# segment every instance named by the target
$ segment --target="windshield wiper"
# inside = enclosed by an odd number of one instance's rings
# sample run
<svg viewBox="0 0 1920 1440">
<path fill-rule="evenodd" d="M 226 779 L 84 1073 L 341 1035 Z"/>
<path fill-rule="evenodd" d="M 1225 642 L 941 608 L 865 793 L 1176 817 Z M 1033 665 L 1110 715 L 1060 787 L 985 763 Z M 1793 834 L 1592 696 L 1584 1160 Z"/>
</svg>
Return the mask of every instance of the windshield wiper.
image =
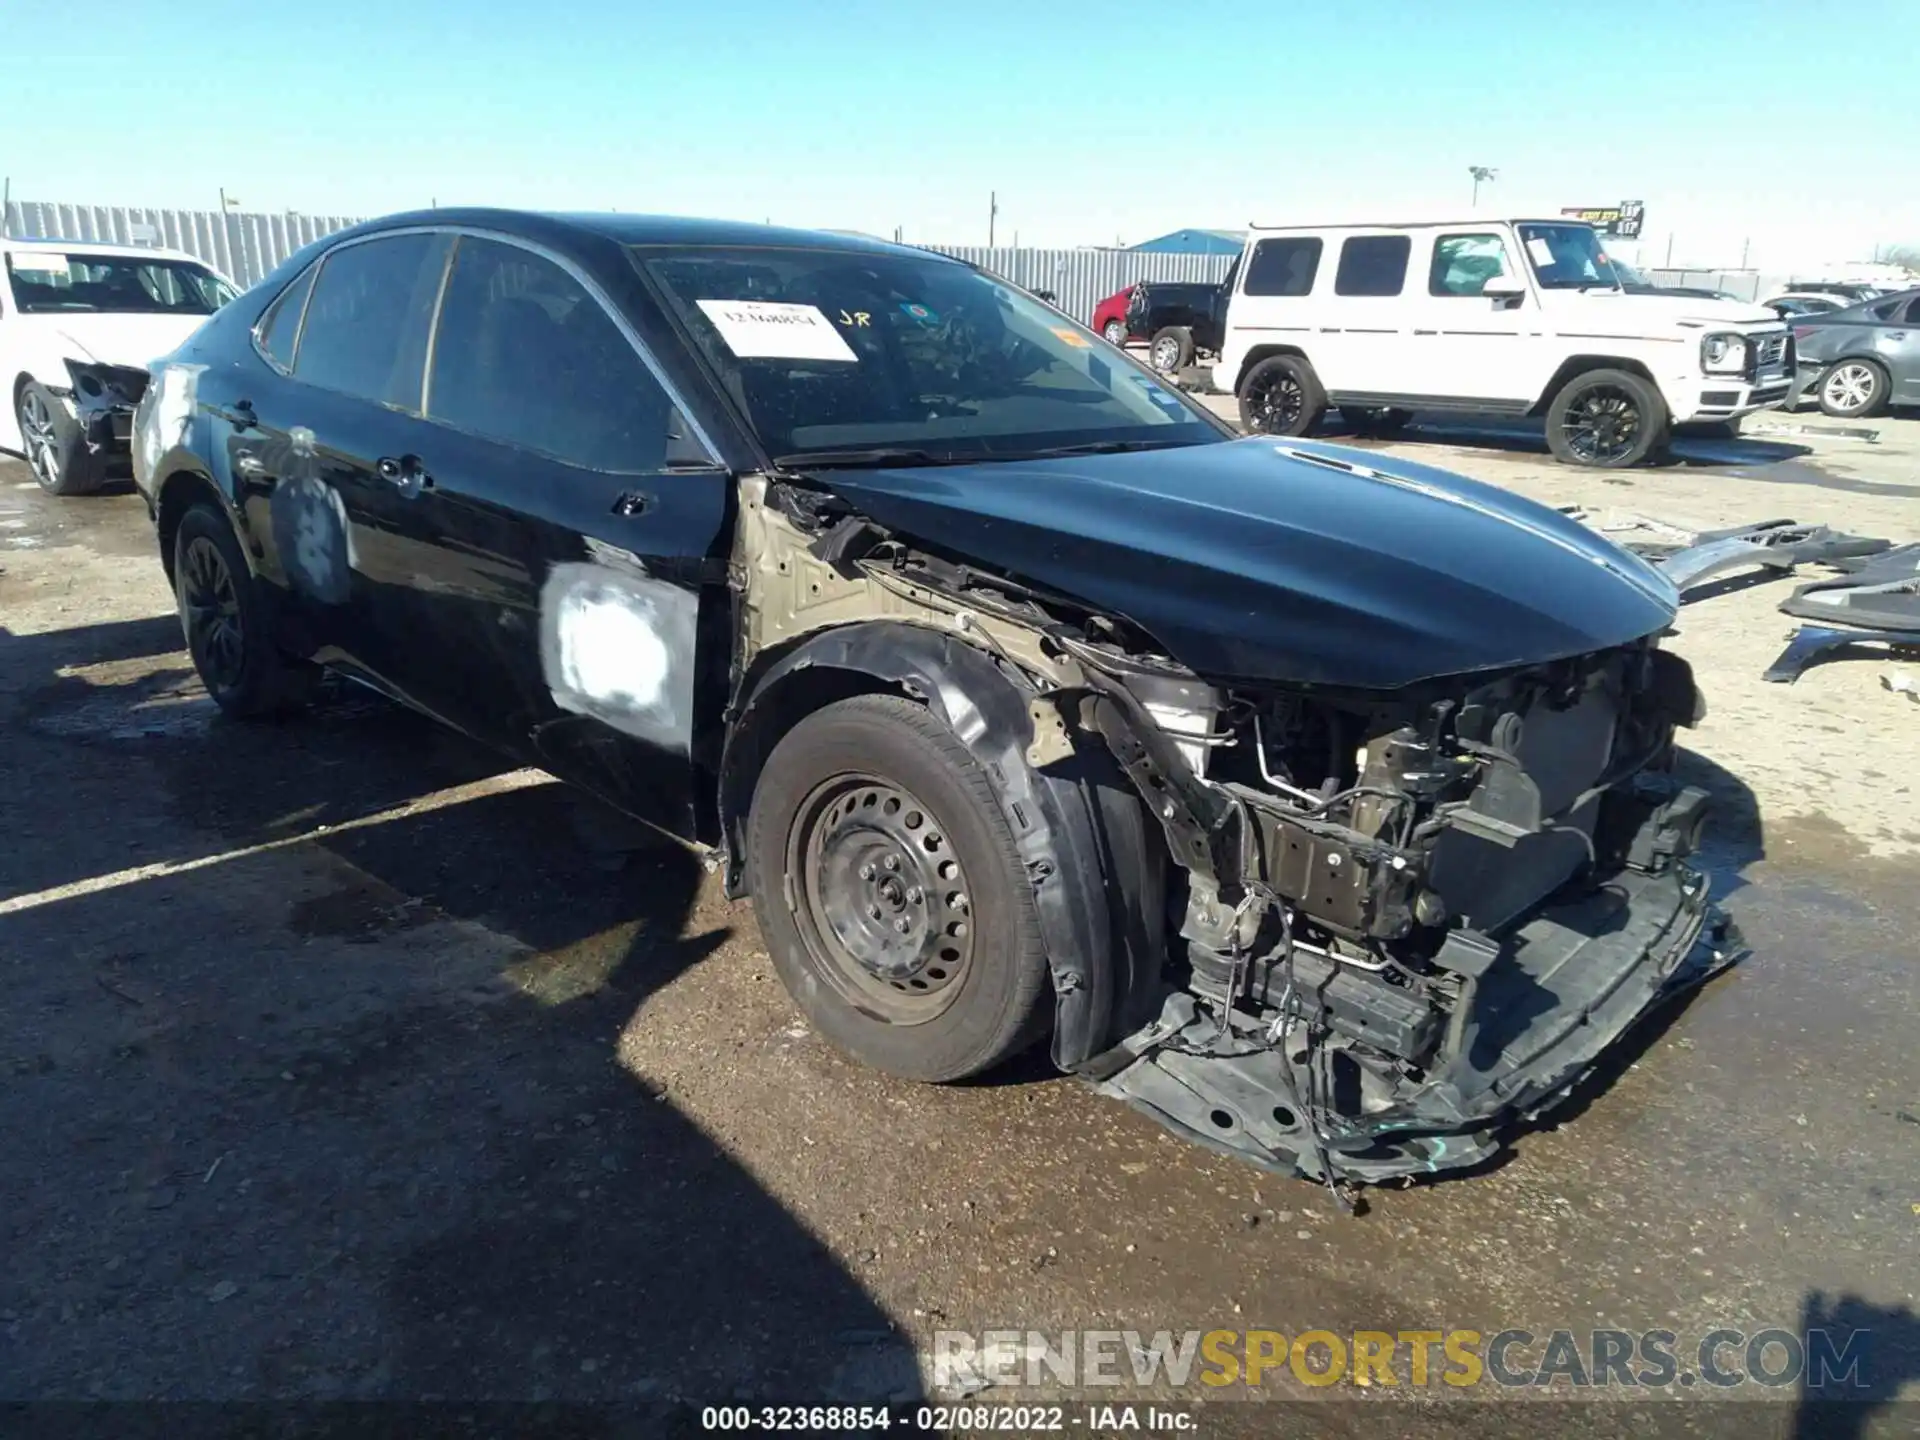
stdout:
<svg viewBox="0 0 1920 1440">
<path fill-rule="evenodd" d="M 773 457 L 774 465 L 782 469 L 835 468 L 942 465 L 975 463 L 983 457 L 936 453 L 918 448 L 896 447 L 871 447 L 793 453 Z"/>
<path fill-rule="evenodd" d="M 1023 460 L 1155 450 L 1169 448 L 1184 448 L 1193 442 L 1186 440 L 1108 440 L 1029 450 L 993 457 L 1005 460 Z"/>
</svg>

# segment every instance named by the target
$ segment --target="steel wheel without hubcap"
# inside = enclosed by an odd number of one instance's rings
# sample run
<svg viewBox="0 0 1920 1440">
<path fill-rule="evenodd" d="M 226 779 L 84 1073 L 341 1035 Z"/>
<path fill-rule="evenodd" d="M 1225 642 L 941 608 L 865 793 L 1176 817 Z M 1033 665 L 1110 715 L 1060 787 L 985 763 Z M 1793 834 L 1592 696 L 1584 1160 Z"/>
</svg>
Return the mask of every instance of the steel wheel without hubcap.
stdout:
<svg viewBox="0 0 1920 1440">
<path fill-rule="evenodd" d="M 59 443 L 53 417 L 44 398 L 30 387 L 21 395 L 18 414 L 25 452 L 36 479 L 45 489 L 56 490 L 60 481 Z"/>
<path fill-rule="evenodd" d="M 896 1025 L 921 1024 L 942 1014 L 953 1002 L 971 962 L 973 942 L 968 883 L 957 856 L 937 820 L 913 795 L 893 783 L 863 775 L 840 775 L 816 787 L 796 813 L 789 832 L 786 859 L 799 933 L 821 978 L 852 1005 Z"/>
<path fill-rule="evenodd" d="M 1879 377 L 1872 367 L 1862 363 L 1854 362 L 1836 365 L 1821 382 L 1821 397 L 1830 413 L 1851 415 L 1862 413 L 1871 407 L 1878 395 Z"/>
<path fill-rule="evenodd" d="M 1562 430 L 1568 450 L 1583 463 L 1598 465 L 1616 463 L 1631 453 L 1639 439 L 1644 420 L 1635 397 L 1626 389 L 1611 385 L 1596 385 L 1582 391 L 1569 407 L 1562 423 Z"/>
<path fill-rule="evenodd" d="M 242 683 L 245 660 L 245 635 L 235 579 L 217 546 L 205 537 L 195 537 L 181 556 L 179 588 L 189 645 L 209 690 L 233 690 Z"/>
<path fill-rule="evenodd" d="M 1117 348 L 1123 348 L 1126 338 L 1126 327 L 1118 320 L 1107 322 L 1103 329 L 1103 336 L 1111 344 Z"/>
</svg>

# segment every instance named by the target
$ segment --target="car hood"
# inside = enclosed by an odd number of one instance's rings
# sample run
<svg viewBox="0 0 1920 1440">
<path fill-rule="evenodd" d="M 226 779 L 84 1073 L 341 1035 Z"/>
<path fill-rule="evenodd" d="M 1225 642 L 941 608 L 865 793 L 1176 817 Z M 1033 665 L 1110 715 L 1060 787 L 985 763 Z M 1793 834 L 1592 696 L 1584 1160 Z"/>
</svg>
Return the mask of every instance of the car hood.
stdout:
<svg viewBox="0 0 1920 1440">
<path fill-rule="evenodd" d="M 1581 312 L 1583 325 L 1589 316 L 1618 323 L 1620 335 L 1644 334 L 1649 323 L 1701 327 L 1717 326 L 1726 327 L 1779 326 L 1783 322 L 1775 312 L 1764 306 L 1746 302 L 1717 300 L 1704 297 L 1596 290 L 1577 294 L 1581 304 L 1594 308 Z M 1599 333 L 1612 334 L 1617 332 L 1603 328 Z"/>
<path fill-rule="evenodd" d="M 56 322 L 49 327 L 64 353 L 74 359 L 148 369 L 154 360 L 177 349 L 209 317 L 196 315 L 68 314 L 52 317 Z"/>
<path fill-rule="evenodd" d="M 1652 567 L 1560 513 L 1495 487 L 1427 467 L 1324 444 L 1250 438 L 1167 450 L 979 465 L 816 472 L 819 480 L 873 520 L 901 534 L 1066 594 L 1142 626 L 1176 659 L 1207 679 L 1312 683 L 1385 690 L 1430 678 L 1546 661 L 1625 643 L 1665 629 L 1675 616 L 1676 592 Z"/>
</svg>

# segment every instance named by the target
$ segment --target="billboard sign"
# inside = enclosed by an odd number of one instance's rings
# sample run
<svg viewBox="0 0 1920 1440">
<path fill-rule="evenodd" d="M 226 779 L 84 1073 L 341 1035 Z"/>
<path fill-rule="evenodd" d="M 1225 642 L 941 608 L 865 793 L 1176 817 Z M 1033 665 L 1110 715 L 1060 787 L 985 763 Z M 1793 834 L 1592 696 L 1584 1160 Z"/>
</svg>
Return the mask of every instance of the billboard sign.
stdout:
<svg viewBox="0 0 1920 1440">
<path fill-rule="evenodd" d="M 1590 223 L 1609 237 L 1628 239 L 1637 238 L 1641 233 L 1645 205 L 1640 201 L 1624 201 L 1616 205 L 1603 207 L 1566 207 L 1561 210 L 1563 215 Z"/>
</svg>

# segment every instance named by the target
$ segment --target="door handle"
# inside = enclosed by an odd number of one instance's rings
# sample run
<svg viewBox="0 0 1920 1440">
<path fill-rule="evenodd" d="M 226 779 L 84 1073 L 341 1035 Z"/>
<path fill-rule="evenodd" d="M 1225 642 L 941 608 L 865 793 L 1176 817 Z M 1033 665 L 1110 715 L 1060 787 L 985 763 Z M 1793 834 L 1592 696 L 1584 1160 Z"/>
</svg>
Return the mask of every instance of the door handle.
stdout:
<svg viewBox="0 0 1920 1440">
<path fill-rule="evenodd" d="M 245 430 L 259 427 L 259 423 L 254 408 L 249 400 L 241 399 L 234 402 L 230 410 L 220 410 L 215 412 L 236 430 Z"/>
<path fill-rule="evenodd" d="M 1903 330 L 1887 332 L 1886 338 L 1893 340 L 1903 340 L 1907 338 L 1907 332 Z"/>
<path fill-rule="evenodd" d="M 376 460 L 375 469 L 380 478 L 393 485 L 405 495 L 411 496 L 433 486 L 433 479 L 418 456 L 409 453 L 396 457 L 382 457 Z"/>
<path fill-rule="evenodd" d="M 646 511 L 654 502 L 653 496 L 637 491 L 625 491 L 615 497 L 610 511 L 617 516 L 628 517 L 638 516 Z"/>
</svg>

